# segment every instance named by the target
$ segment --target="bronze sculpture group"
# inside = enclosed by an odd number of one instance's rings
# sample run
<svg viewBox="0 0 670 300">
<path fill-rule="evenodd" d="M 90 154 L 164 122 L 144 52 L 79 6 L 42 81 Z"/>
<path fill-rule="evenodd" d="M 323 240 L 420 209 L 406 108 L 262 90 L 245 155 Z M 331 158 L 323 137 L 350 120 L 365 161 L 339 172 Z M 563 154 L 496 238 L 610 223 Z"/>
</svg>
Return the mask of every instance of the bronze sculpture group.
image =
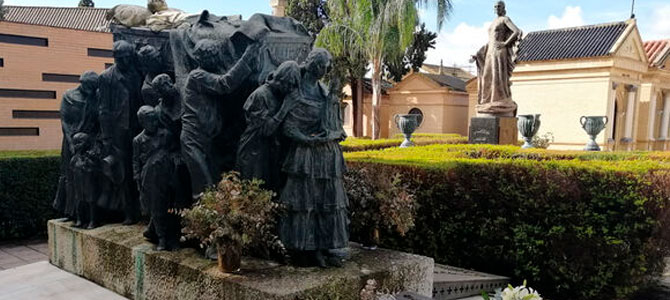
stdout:
<svg viewBox="0 0 670 300">
<path fill-rule="evenodd" d="M 61 110 L 63 131 L 62 172 L 54 207 L 75 222 L 74 226 L 91 229 L 108 222 L 115 222 L 114 213 L 127 225 L 137 223 L 144 214 L 150 221 L 143 236 L 157 244 L 157 250 L 173 250 L 179 247 L 180 227 L 178 215 L 170 212 L 190 205 L 219 180 L 222 173 L 235 168 L 244 178 L 261 178 L 287 211 L 279 219 L 279 236 L 285 247 L 298 257 L 309 258 L 308 265 L 337 266 L 341 263 L 331 255 L 331 250 L 347 247 L 349 239 L 347 201 L 342 179 L 345 166 L 339 142 L 345 138 L 338 95 L 341 87 L 333 81 L 327 88 L 321 81 L 330 69 L 332 56 L 325 50 L 316 48 L 307 53 L 304 45 L 272 37 L 276 32 L 308 38 L 306 30 L 292 19 L 257 15 L 240 25 L 224 18 L 217 18 L 205 12 L 189 27 L 170 32 L 169 43 L 173 52 L 169 63 L 158 46 L 120 39 L 113 46 L 115 64 L 99 75 L 88 71 L 81 76 L 81 85 L 65 94 Z"/>
</svg>

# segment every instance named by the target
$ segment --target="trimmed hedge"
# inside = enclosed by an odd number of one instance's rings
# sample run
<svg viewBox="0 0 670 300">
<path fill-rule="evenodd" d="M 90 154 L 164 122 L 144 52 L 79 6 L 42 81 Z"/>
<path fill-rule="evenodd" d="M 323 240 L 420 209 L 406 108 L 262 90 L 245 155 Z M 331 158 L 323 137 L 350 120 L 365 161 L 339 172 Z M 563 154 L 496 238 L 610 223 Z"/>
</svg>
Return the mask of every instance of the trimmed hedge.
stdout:
<svg viewBox="0 0 670 300">
<path fill-rule="evenodd" d="M 342 148 L 344 152 L 366 151 L 397 147 L 404 141 L 404 137 L 401 135 L 395 135 L 393 138 L 389 139 L 372 140 L 368 138 L 356 138 L 350 137 L 341 143 Z M 436 144 L 464 144 L 468 142 L 467 137 L 463 137 L 457 134 L 414 134 L 412 140 L 416 145 L 420 146 Z"/>
<path fill-rule="evenodd" d="M 59 152 L 0 152 L 0 240 L 6 240 L 27 238 L 35 236 L 46 236 L 47 221 L 57 216 L 51 205 L 56 192 L 60 170 L 60 157 L 53 155 Z"/>
<path fill-rule="evenodd" d="M 655 155 L 642 153 L 634 154 L 607 153 L 597 154 L 548 152 L 536 150 L 522 151 L 515 147 L 487 146 L 436 145 L 406 149 L 395 149 L 345 154 L 352 172 L 365 168 L 390 176 L 398 173 L 415 194 L 418 208 L 414 228 L 403 237 L 389 230 L 382 232 L 381 246 L 434 257 L 437 262 L 510 276 L 518 283 L 526 279 L 548 299 L 623 299 L 644 286 L 663 270 L 663 258 L 670 254 L 670 167 L 667 162 L 641 159 Z M 366 232 L 352 232 L 352 239 L 362 239 Z M 468 158 L 474 153 L 493 153 L 497 155 L 480 155 L 479 159 Z M 530 152 L 543 159 L 524 159 Z"/>
</svg>

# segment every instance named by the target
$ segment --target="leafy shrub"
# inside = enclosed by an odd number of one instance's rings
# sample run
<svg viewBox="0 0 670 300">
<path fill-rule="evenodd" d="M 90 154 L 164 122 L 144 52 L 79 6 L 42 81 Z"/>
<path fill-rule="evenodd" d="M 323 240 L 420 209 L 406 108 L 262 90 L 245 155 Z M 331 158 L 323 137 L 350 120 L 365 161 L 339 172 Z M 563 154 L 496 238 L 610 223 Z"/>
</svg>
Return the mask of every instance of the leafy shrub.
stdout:
<svg viewBox="0 0 670 300">
<path fill-rule="evenodd" d="M 35 236 L 46 236 L 47 221 L 56 217 L 56 213 L 51 206 L 56 192 L 60 170 L 60 157 L 38 152 L 25 153 L 11 152 L 0 152 L 0 240 L 6 240 L 27 238 Z"/>
<path fill-rule="evenodd" d="M 257 179 L 249 180 L 241 179 L 238 172 L 230 172 L 223 175 L 222 179 L 215 188 L 204 193 L 200 200 L 191 209 L 186 209 L 181 212 L 183 227 L 182 231 L 186 238 L 192 238 L 197 239 L 201 242 L 201 246 L 215 244 L 219 246 L 231 247 L 241 249 L 251 245 L 260 245 L 265 243 L 268 236 L 273 230 L 278 205 L 272 201 L 274 193 L 260 188 L 263 182 Z M 270 241 L 279 241 L 275 237 L 271 236 Z"/>
<path fill-rule="evenodd" d="M 555 138 L 553 134 L 554 133 L 548 132 L 541 136 L 537 135 L 534 136 L 531 142 L 532 144 L 535 148 L 546 149 L 555 141 Z"/>
<path fill-rule="evenodd" d="M 415 197 L 402 182 L 400 174 L 392 174 L 384 172 L 372 172 L 368 169 L 362 168 L 345 173 L 344 181 L 350 203 L 351 221 L 350 230 L 361 236 L 369 234 L 371 230 L 383 228 L 391 229 L 403 236 L 414 226 L 415 212 Z"/>
<path fill-rule="evenodd" d="M 381 246 L 434 257 L 437 262 L 510 276 L 516 281 L 527 279 L 549 299 L 622 299 L 644 286 L 663 270 L 663 257 L 670 254 L 670 167 L 667 162 L 647 159 L 655 155 L 641 153 L 625 155 L 567 154 L 538 150 L 527 152 L 514 147 L 450 145 L 435 145 L 405 149 L 389 149 L 345 154 L 352 172 L 367 168 L 371 173 L 400 174 L 403 181 L 416 195 L 416 226 L 403 237 L 389 229 L 381 233 Z M 352 232 L 352 240 L 361 239 L 357 232 Z"/>
</svg>

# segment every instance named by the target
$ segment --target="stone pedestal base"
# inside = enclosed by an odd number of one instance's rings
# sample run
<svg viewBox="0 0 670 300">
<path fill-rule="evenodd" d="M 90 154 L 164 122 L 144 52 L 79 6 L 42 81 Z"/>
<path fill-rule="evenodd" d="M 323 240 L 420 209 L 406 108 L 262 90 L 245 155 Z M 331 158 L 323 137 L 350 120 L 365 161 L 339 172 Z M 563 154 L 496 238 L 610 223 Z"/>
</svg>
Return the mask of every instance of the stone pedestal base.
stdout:
<svg viewBox="0 0 670 300">
<path fill-rule="evenodd" d="M 516 145 L 518 142 L 518 134 L 517 123 L 518 119 L 514 117 L 472 117 L 469 133 L 469 144 L 485 144 L 508 145 Z"/>
<path fill-rule="evenodd" d="M 410 291 L 431 297 L 434 267 L 433 259 L 425 257 L 387 250 L 365 251 L 353 243 L 350 252 L 351 257 L 342 268 L 325 269 L 313 268 L 297 268 L 252 258 L 243 258 L 241 274 L 225 274 L 218 271 L 216 262 L 206 259 L 194 249 L 184 249 L 174 252 L 156 252 L 153 245 L 143 240 L 142 233 L 144 226 L 107 225 L 93 230 L 83 230 L 71 227 L 71 223 L 53 220 L 48 223 L 50 262 L 57 267 L 85 278 L 130 299 L 230 300 L 285 299 L 334 299 L 334 294 L 339 299 L 359 299 L 359 293 L 368 279 L 376 279 L 380 291 Z"/>
</svg>

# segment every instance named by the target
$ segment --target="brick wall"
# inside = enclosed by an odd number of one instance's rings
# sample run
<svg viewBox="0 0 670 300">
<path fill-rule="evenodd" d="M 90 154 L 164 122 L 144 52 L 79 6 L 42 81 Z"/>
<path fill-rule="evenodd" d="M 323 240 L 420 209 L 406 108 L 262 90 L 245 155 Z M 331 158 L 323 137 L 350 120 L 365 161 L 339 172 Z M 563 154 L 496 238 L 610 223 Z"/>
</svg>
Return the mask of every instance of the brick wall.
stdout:
<svg viewBox="0 0 670 300">
<path fill-rule="evenodd" d="M 62 132 L 59 119 L 40 116 L 30 118 L 31 111 L 58 111 L 63 93 L 67 90 L 76 87 L 78 83 L 66 82 L 43 81 L 43 74 L 79 75 L 85 71 L 92 70 L 99 73 L 105 69 L 105 64 L 113 63 L 113 59 L 108 57 L 93 57 L 88 54 L 88 48 L 112 50 L 113 38 L 111 33 L 92 32 L 6 22 L 0 22 L 0 35 L 17 35 L 48 39 L 48 47 L 15 44 L 0 41 L 0 58 L 3 62 L 0 66 L 0 150 L 34 150 L 61 149 Z M 43 99 L 12 97 L 1 94 L 2 89 L 56 91 L 56 99 Z M 39 136 L 6 136 L 8 131 L 3 128 L 39 128 Z M 18 110 L 29 111 L 28 114 L 19 112 L 21 118 L 15 118 L 13 113 Z M 60 81 L 68 77 L 54 76 Z"/>
</svg>

